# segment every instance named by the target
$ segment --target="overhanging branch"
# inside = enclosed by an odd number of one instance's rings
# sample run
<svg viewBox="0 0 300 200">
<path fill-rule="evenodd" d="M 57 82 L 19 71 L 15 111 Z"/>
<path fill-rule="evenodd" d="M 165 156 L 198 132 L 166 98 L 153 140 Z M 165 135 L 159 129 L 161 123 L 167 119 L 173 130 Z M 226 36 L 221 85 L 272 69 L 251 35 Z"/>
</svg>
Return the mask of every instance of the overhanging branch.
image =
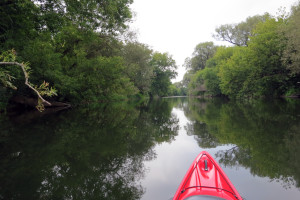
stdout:
<svg viewBox="0 0 300 200">
<path fill-rule="evenodd" d="M 20 66 L 24 74 L 25 80 L 25 85 L 26 85 L 36 93 L 39 98 L 42 102 L 47 104 L 50 105 L 51 105 L 51 103 L 44 99 L 41 95 L 38 90 L 37 90 L 29 84 L 28 77 L 29 77 L 27 72 L 25 68 L 25 65 L 23 63 L 13 62 L 0 62 L 0 65 L 15 65 Z"/>
</svg>

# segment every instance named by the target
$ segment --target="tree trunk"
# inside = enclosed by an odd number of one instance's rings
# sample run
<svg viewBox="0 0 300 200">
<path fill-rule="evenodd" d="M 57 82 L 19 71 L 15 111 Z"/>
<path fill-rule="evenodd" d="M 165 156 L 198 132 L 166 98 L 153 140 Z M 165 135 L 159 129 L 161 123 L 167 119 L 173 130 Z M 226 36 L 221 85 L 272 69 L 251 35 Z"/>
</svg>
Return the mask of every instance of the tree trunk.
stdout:
<svg viewBox="0 0 300 200">
<path fill-rule="evenodd" d="M 12 102 L 16 103 L 33 107 L 37 107 L 36 106 L 38 103 L 38 99 L 34 98 L 24 97 L 26 96 L 21 96 L 17 95 L 19 96 L 15 96 L 10 99 Z M 46 107 L 61 107 L 70 108 L 71 106 L 71 104 L 59 102 L 53 101 L 55 102 L 49 102 L 51 103 L 50 105 L 47 103 L 43 102 L 43 105 Z"/>
</svg>

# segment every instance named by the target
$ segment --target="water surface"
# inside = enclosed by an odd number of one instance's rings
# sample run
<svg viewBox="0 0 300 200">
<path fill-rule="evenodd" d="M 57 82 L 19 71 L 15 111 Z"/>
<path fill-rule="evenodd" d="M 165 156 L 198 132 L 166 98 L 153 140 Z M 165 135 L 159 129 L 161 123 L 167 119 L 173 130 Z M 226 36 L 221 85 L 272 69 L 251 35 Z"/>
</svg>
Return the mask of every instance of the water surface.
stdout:
<svg viewBox="0 0 300 200">
<path fill-rule="evenodd" d="M 141 199 L 145 200 L 156 199 L 170 199 L 174 194 L 189 166 L 194 159 L 202 150 L 206 150 L 217 160 L 239 192 L 246 199 L 300 199 L 300 100 L 292 100 L 253 101 L 245 103 L 228 101 L 220 99 L 201 99 L 174 98 L 163 99 L 140 105 L 127 103 L 103 105 L 92 105 L 37 117 L 32 113 L 9 116 L 2 114 L 0 118 L 0 138 L 0 199 Z"/>
</svg>

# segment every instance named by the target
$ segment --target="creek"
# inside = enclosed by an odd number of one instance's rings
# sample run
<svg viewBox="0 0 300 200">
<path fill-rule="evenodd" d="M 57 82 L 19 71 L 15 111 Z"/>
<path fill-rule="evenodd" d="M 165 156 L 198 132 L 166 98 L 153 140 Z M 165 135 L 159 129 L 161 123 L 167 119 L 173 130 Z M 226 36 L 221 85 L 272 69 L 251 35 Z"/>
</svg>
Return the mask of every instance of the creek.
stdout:
<svg viewBox="0 0 300 200">
<path fill-rule="evenodd" d="M 96 104 L 62 111 L 37 117 L 31 113 L 19 115 L 0 115 L 0 199 L 118 199 L 167 200 L 172 198 L 188 168 L 194 159 L 201 151 L 206 150 L 216 159 L 243 198 L 248 200 L 265 199 L 300 199 L 300 99 L 258 100 L 244 103 L 218 99 L 174 98 L 165 98 L 141 104 L 127 103 L 118 103 L 103 105 Z"/>
</svg>

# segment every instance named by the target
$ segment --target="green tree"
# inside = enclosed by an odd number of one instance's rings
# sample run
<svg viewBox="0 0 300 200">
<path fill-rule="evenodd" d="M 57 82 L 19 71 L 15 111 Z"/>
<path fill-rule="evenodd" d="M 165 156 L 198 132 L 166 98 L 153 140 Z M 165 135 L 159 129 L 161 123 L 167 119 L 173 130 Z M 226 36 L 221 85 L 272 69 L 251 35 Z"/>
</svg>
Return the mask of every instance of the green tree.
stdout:
<svg viewBox="0 0 300 200">
<path fill-rule="evenodd" d="M 198 95 L 204 95 L 204 94 L 206 91 L 206 87 L 204 83 L 203 70 L 199 70 L 194 74 L 192 76 L 188 86 L 188 91 L 189 95 L 197 96 Z"/>
<path fill-rule="evenodd" d="M 283 31 L 286 38 L 286 46 L 284 50 L 282 59 L 287 69 L 290 70 L 291 74 L 299 76 L 300 72 L 300 1 L 297 5 L 292 8 L 292 12 L 290 18 L 289 16 L 288 23 L 283 27 Z"/>
<path fill-rule="evenodd" d="M 283 95 L 289 86 L 289 79 L 288 72 L 281 62 L 284 46 L 283 42 L 284 38 L 279 32 L 279 28 L 285 23 L 285 19 L 281 18 L 276 19 L 274 18 L 268 18 L 264 23 L 260 23 L 254 31 L 254 36 L 250 40 L 248 50 L 245 55 L 249 65 L 248 70 L 249 68 L 248 74 L 242 89 L 242 93 L 247 94 L 251 94 L 255 96 L 278 96 Z"/>
<path fill-rule="evenodd" d="M 204 69 L 206 65 L 206 61 L 212 57 L 215 53 L 217 48 L 214 44 L 213 42 L 205 42 L 203 43 L 199 43 L 195 48 L 193 53 L 192 58 L 187 58 L 185 62 L 185 67 L 195 73 L 196 72 L 199 70 Z"/>
<path fill-rule="evenodd" d="M 82 1 L 58 0 L 37 0 L 13 1 L 5 0 L 0 2 L 0 50 L 3 51 L 9 49 L 15 48 L 18 53 L 19 62 L 28 61 L 32 69 L 31 81 L 36 84 L 42 79 L 47 80 L 59 90 L 59 96 L 56 100 L 65 101 L 69 101 L 78 103 L 82 101 L 100 100 L 119 97 L 124 97 L 137 93 L 128 76 L 124 73 L 126 66 L 122 58 L 119 57 L 122 45 L 117 36 L 127 29 L 127 24 L 131 17 L 131 12 L 129 6 L 133 0 L 109 1 L 111 0 L 86 0 Z M 20 82 L 22 75 L 13 69 L 4 74 L 9 79 L 11 75 L 16 79 L 15 84 L 21 91 L 24 95 L 31 96 Z"/>
<path fill-rule="evenodd" d="M 220 76 L 218 75 L 220 71 L 220 67 L 225 63 L 226 63 L 229 58 L 233 55 L 234 49 L 236 47 L 226 47 L 220 46 L 222 47 L 218 47 L 216 52 L 215 55 L 206 62 L 206 68 L 202 71 L 203 75 L 204 83 L 207 89 L 206 93 L 215 96 L 221 95 L 222 94 L 220 86 L 221 83 Z"/>
<path fill-rule="evenodd" d="M 245 47 L 236 47 L 229 50 L 229 53 L 232 53 L 232 55 L 229 59 L 225 59 L 224 61 L 220 63 L 220 69 L 218 75 L 220 78 L 220 88 L 222 93 L 232 98 L 241 97 L 242 95 L 240 92 L 245 80 L 247 77 L 249 73 L 248 61 L 245 57 L 245 53 L 246 54 L 248 49 Z"/>
<path fill-rule="evenodd" d="M 19 53 L 22 48 L 28 41 L 33 39 L 38 36 L 38 32 L 40 25 L 39 14 L 39 10 L 37 6 L 33 2 L 29 0 L 19 1 L 4 0 L 0 2 L 0 51 L 5 51 L 15 48 Z"/>
<path fill-rule="evenodd" d="M 41 14 L 41 18 L 43 23 L 41 28 L 50 30 L 51 32 L 55 32 L 59 30 L 63 26 L 70 24 L 72 24 L 81 29 L 88 29 L 97 30 L 101 32 L 109 32 L 116 33 L 117 31 L 121 31 L 127 26 L 125 25 L 131 18 L 131 12 L 128 6 L 134 1 L 130 0 L 121 0 L 117 1 L 105 0 L 85 0 L 81 1 L 63 0 L 35 0 L 34 2 L 40 9 Z"/>
<path fill-rule="evenodd" d="M 186 96 L 187 94 L 187 89 L 183 86 L 183 82 L 181 80 L 180 82 L 176 82 L 170 85 L 169 94 L 167 95 L 172 96 Z"/>
<path fill-rule="evenodd" d="M 160 96 L 164 96 L 168 95 L 168 91 L 171 84 L 171 79 L 176 77 L 177 73 L 176 70 L 177 68 L 176 63 L 170 55 L 166 53 L 161 53 L 155 52 L 152 57 L 152 59 L 150 63 L 153 68 L 154 76 L 152 80 L 151 91 L 151 95 L 153 96 L 157 95 Z"/>
<path fill-rule="evenodd" d="M 203 75 L 204 82 L 206 89 L 206 94 L 209 94 L 213 96 L 217 96 L 223 94 L 221 93 L 220 84 L 220 80 L 218 75 L 219 69 L 217 68 L 206 68 L 202 71 Z"/>
<path fill-rule="evenodd" d="M 138 89 L 140 93 L 146 95 L 150 92 L 153 75 L 153 68 L 150 63 L 151 61 L 152 51 L 147 45 L 136 42 L 130 42 L 126 44 L 125 44 L 122 50 L 121 54 L 124 58 L 126 64 L 126 68 L 124 72 L 130 79 Z"/>
<path fill-rule="evenodd" d="M 259 23 L 253 31 L 253 36 L 251 36 L 247 47 L 237 47 L 233 49 L 232 56 L 220 65 L 220 70 L 218 74 L 220 78 L 220 86 L 222 93 L 232 98 L 250 97 L 273 96 L 278 96 L 283 95 L 290 86 L 291 79 L 281 61 L 284 44 L 282 34 L 279 34 L 279 29 L 285 22 L 285 18 L 274 18 L 270 17 L 264 21 L 266 22 Z M 214 64 L 215 60 L 211 60 L 212 64 Z"/>
<path fill-rule="evenodd" d="M 241 22 L 237 24 L 228 24 L 222 25 L 218 27 L 214 30 L 217 32 L 213 36 L 215 39 L 225 41 L 238 46 L 247 46 L 250 38 L 253 34 L 252 32 L 256 27 L 256 25 L 262 22 L 263 22 L 271 16 L 267 13 L 263 14 L 265 15 L 257 15 L 250 17 L 249 17 L 243 22 Z"/>
<path fill-rule="evenodd" d="M 191 80 L 193 73 L 191 69 L 191 60 L 189 57 L 185 59 L 183 66 L 185 67 L 186 71 L 181 82 L 183 88 L 187 91 L 188 91 L 188 86 Z"/>
<path fill-rule="evenodd" d="M 172 84 L 170 86 L 169 84 L 168 93 L 167 95 L 170 96 L 180 96 L 180 89 L 175 86 L 177 85 Z"/>
<path fill-rule="evenodd" d="M 204 81 L 203 72 L 199 72 L 205 69 L 206 65 L 206 63 L 209 59 L 213 57 L 217 49 L 217 45 L 216 47 L 213 42 L 205 42 L 197 45 L 194 50 L 193 54 L 191 58 L 186 58 L 184 65 L 187 70 L 186 74 L 184 76 L 184 81 L 183 79 L 184 86 L 188 89 L 188 93 L 191 95 L 196 95 L 203 94 L 206 90 L 206 86 L 205 88 Z"/>
</svg>

